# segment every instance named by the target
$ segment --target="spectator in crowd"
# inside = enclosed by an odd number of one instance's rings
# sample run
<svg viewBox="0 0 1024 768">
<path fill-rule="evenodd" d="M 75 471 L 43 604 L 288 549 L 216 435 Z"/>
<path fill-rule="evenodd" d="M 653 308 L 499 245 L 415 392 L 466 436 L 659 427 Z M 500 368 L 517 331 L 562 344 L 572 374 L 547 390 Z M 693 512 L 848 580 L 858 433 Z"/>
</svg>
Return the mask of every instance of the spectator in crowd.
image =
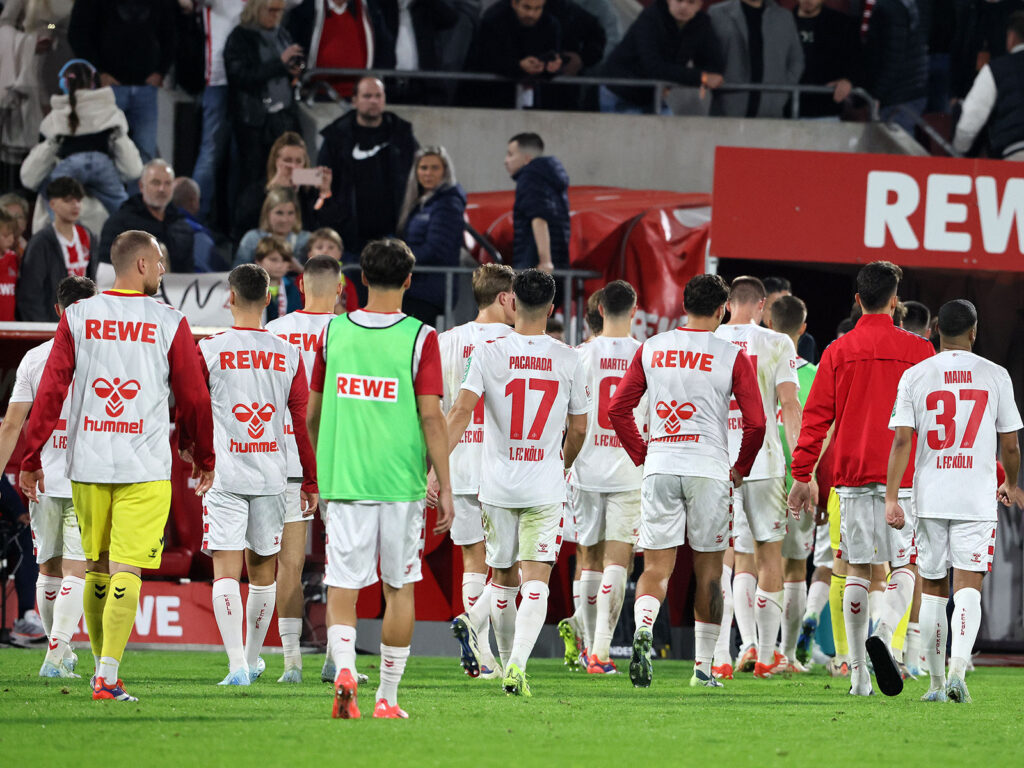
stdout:
<svg viewBox="0 0 1024 768">
<path fill-rule="evenodd" d="M 912 135 L 915 129 L 914 117 L 922 115 L 927 99 L 928 61 L 928 30 L 920 12 L 917 0 L 877 0 L 865 4 L 861 28 L 864 44 L 865 84 L 869 93 L 880 102 L 882 120 L 899 125 Z"/>
<path fill-rule="evenodd" d="M 457 181 L 449 154 L 443 146 L 423 147 L 416 153 L 397 227 L 398 234 L 407 244 L 416 258 L 416 267 L 429 266 L 458 266 L 464 237 L 465 193 Z M 403 311 L 429 325 L 436 325 L 438 315 L 444 313 L 445 283 L 444 275 L 415 273 L 410 287 L 403 296 Z M 453 307 L 458 295 L 453 295 L 451 301 Z"/>
<path fill-rule="evenodd" d="M 36 233 L 29 242 L 22 260 L 17 290 L 17 312 L 19 320 L 35 322 L 57 322 L 59 317 L 54 307 L 54 299 L 60 282 L 70 274 L 95 279 L 98 260 L 95 253 L 96 237 L 78 222 L 85 193 L 80 183 L 71 177 L 61 177 L 50 182 L 45 191 L 54 214 L 53 222 Z"/>
<path fill-rule="evenodd" d="M 436 43 L 439 53 L 438 67 L 440 70 L 461 72 L 465 69 L 481 13 L 481 0 L 454 0 L 457 14 L 456 22 L 450 27 L 439 32 Z M 460 84 L 453 80 L 443 84 L 447 103 L 453 103 Z"/>
<path fill-rule="evenodd" d="M 507 172 L 516 183 L 513 213 L 514 240 L 512 267 L 518 271 L 535 267 L 548 272 L 569 267 L 570 221 L 568 196 L 569 178 L 564 167 L 556 158 L 544 155 L 544 145 L 540 136 L 534 133 L 520 133 L 510 138 L 504 163 Z"/>
<path fill-rule="evenodd" d="M 951 44 L 951 86 L 953 98 L 961 100 L 967 95 L 979 70 L 979 59 L 986 58 L 990 61 L 1005 55 L 1010 51 L 1005 46 L 1008 20 L 1011 13 L 1024 10 L 1024 0 L 954 0 L 954 32 Z"/>
<path fill-rule="evenodd" d="M 29 203 L 22 197 L 15 193 L 8 193 L 0 196 L 0 208 L 15 218 L 16 226 L 16 238 L 14 248 L 19 257 L 23 255 L 27 244 L 27 240 L 25 235 L 28 228 L 28 219 L 30 211 Z"/>
<path fill-rule="evenodd" d="M 792 295 L 792 286 L 788 279 L 780 277 L 767 277 L 762 279 L 766 294 L 763 316 L 766 327 L 770 327 L 771 313 L 771 306 L 778 298 L 784 295 Z M 800 337 L 797 350 L 799 356 L 811 363 L 817 363 L 817 347 L 815 338 L 805 331 Z"/>
<path fill-rule="evenodd" d="M 455 0 L 379 0 L 380 13 L 389 37 L 394 40 L 395 70 L 440 70 L 440 51 L 437 44 L 438 35 L 456 24 L 458 17 Z M 393 88 L 392 100 L 403 103 L 445 104 L 445 90 L 443 82 L 436 80 L 422 80 L 411 79 L 398 81 Z"/>
<path fill-rule="evenodd" d="M 309 227 L 319 220 L 319 211 L 330 196 L 333 173 L 329 167 L 320 166 L 318 184 L 297 183 L 292 174 L 297 169 L 308 169 L 310 164 L 306 143 L 298 133 L 287 131 L 277 138 L 270 150 L 267 158 L 265 179 L 254 180 L 240 195 L 235 203 L 235 211 L 231 235 L 237 242 L 248 230 L 258 228 L 260 214 L 267 192 L 274 187 L 288 187 L 296 192 L 302 221 Z"/>
<path fill-rule="evenodd" d="M 0 549 L 0 557 L 8 562 L 13 570 L 17 603 L 17 618 L 12 625 L 12 644 L 26 646 L 35 642 L 45 641 L 46 637 L 41 618 L 35 609 L 36 599 L 35 591 L 38 574 L 38 567 L 35 557 L 29 514 L 18 493 L 4 475 L 0 474 L 0 523 L 11 526 L 12 535 L 6 538 L 6 550 Z M 8 584 L 4 583 L 4 589 L 8 589 Z"/>
<path fill-rule="evenodd" d="M 174 170 L 165 160 L 157 159 L 149 162 L 144 166 L 139 185 L 140 193 L 131 196 L 105 223 L 102 229 L 97 256 L 100 261 L 109 263 L 111 246 L 116 236 L 127 230 L 140 230 L 151 234 L 167 247 L 169 255 L 168 272 L 194 272 L 193 251 L 193 230 L 177 207 L 170 204 L 173 192 Z"/>
<path fill-rule="evenodd" d="M 563 321 L 559 318 L 553 315 L 547 318 L 545 334 L 559 341 L 564 342 L 564 337 L 565 329 Z M 554 306 L 558 306 L 557 301 Z"/>
<path fill-rule="evenodd" d="M 238 149 L 238 182 L 242 189 L 259 176 L 259 170 L 275 140 L 286 131 L 299 131 L 298 109 L 294 97 L 294 83 L 304 67 L 305 60 L 302 48 L 293 42 L 281 23 L 286 6 L 285 0 L 248 0 L 239 18 L 239 24 L 229 35 L 225 43 L 223 57 L 229 88 L 229 105 L 234 135 Z"/>
<path fill-rule="evenodd" d="M 60 87 L 63 93 L 51 97 L 51 110 L 41 123 L 40 130 L 43 140 L 32 149 L 19 170 L 24 187 L 35 190 L 45 188 L 49 180 L 69 175 L 81 183 L 87 194 L 97 199 L 109 213 L 115 212 L 128 198 L 124 184 L 138 179 L 142 171 L 140 153 L 128 135 L 129 129 L 125 115 L 117 106 L 111 87 L 97 87 L 96 70 L 88 61 L 71 59 L 61 70 Z"/>
<path fill-rule="evenodd" d="M 994 59 L 980 70 L 970 91 L 965 99 L 953 142 L 954 149 L 962 153 L 968 152 L 982 129 L 987 126 L 991 157 L 1024 162 L 1024 11 L 1017 11 L 1009 17 L 1006 38 L 1007 55 Z"/>
<path fill-rule="evenodd" d="M 802 46 L 805 66 L 799 83 L 811 85 L 827 85 L 834 88 L 833 95 L 802 95 L 800 102 L 799 117 L 815 118 L 838 117 L 854 85 L 863 81 L 861 49 L 857 26 L 853 17 L 824 6 L 824 0 L 799 0 L 793 11 Z"/>
<path fill-rule="evenodd" d="M 285 242 L 289 248 L 289 260 L 296 254 L 303 253 L 310 237 L 309 232 L 303 229 L 303 221 L 296 193 L 291 187 L 273 187 L 268 191 L 261 210 L 258 229 L 249 230 L 241 240 L 235 256 L 233 266 L 252 262 L 259 242 L 268 237 L 274 237 Z"/>
<path fill-rule="evenodd" d="M 5 0 L 0 18 L 0 26 L 9 26 L 35 37 L 35 51 L 38 67 L 38 90 L 39 106 L 45 109 L 51 96 L 56 92 L 59 71 L 69 57 L 68 28 L 74 0 Z"/>
<path fill-rule="evenodd" d="M 296 281 L 288 274 L 298 267 L 294 261 L 291 246 L 284 240 L 274 236 L 263 237 L 257 244 L 253 256 L 254 262 L 266 270 L 270 279 L 269 290 L 271 298 L 266 310 L 266 321 L 268 322 L 303 307 L 303 300 Z"/>
<path fill-rule="evenodd" d="M 227 262 L 218 251 L 214 234 L 200 222 L 201 198 L 201 190 L 198 183 L 190 177 L 176 177 L 173 183 L 172 204 L 178 208 L 193 231 L 193 259 L 195 272 L 208 272 L 225 271 L 228 267 Z"/>
<path fill-rule="evenodd" d="M 931 314 L 929 308 L 920 302 L 914 301 L 907 301 L 903 303 L 905 311 L 903 321 L 901 326 L 903 329 L 927 339 L 931 337 Z"/>
<path fill-rule="evenodd" d="M 19 272 L 20 260 L 14 246 L 16 239 L 16 222 L 13 216 L 4 211 L 0 211 L 0 322 L 14 321 L 16 302 L 15 298 Z"/>
<path fill-rule="evenodd" d="M 365 243 L 394 233 L 414 155 L 419 146 L 410 123 L 386 110 L 386 97 L 383 83 L 374 77 L 364 77 L 357 82 L 353 108 L 322 130 L 323 141 L 317 163 L 333 171 L 332 195 L 321 212 L 320 221 L 339 232 L 347 248 L 346 261 L 356 261 Z"/>
<path fill-rule="evenodd" d="M 310 236 L 307 249 L 307 259 L 320 255 L 326 255 L 340 262 L 342 261 L 344 252 L 344 244 L 339 234 L 331 228 L 323 227 L 313 232 Z M 359 308 L 359 301 L 354 282 L 342 272 L 340 278 L 344 289 L 336 302 L 335 314 L 351 311 Z"/>
<path fill-rule="evenodd" d="M 602 74 L 611 77 L 657 79 L 694 87 L 703 86 L 713 89 L 722 83 L 724 63 L 721 47 L 708 15 L 701 8 L 701 0 L 654 0 L 639 16 L 627 31 L 621 42 L 609 55 L 602 68 Z M 621 86 L 601 86 L 601 110 L 608 112 L 639 113 L 652 111 L 652 94 L 650 88 L 633 88 Z"/>
<path fill-rule="evenodd" d="M 396 65 L 394 36 L 389 33 L 377 3 L 366 0 L 305 0 L 290 13 L 286 23 L 293 38 L 308 51 L 308 61 L 318 69 L 393 69 Z M 356 86 L 352 77 L 328 76 L 321 78 L 341 97 L 347 99 L 354 97 Z"/>
<path fill-rule="evenodd" d="M 92 62 L 98 68 L 100 85 L 113 87 L 117 105 L 126 115 L 132 138 L 146 163 L 158 156 L 157 139 L 157 93 L 172 64 L 175 48 L 175 29 L 178 6 L 175 0 L 77 0 L 72 10 L 68 33 L 69 40 L 76 56 Z"/>
<path fill-rule="evenodd" d="M 727 0 L 711 7 L 709 15 L 723 50 L 725 62 L 723 77 L 729 83 L 798 84 L 803 71 L 803 55 L 794 17 L 772 0 Z M 790 97 L 787 92 L 717 92 L 713 108 L 716 113 L 732 117 L 782 117 Z"/>
<path fill-rule="evenodd" d="M 925 113 L 949 113 L 951 109 L 952 81 L 952 51 L 957 32 L 956 25 L 956 0 L 930 0 L 928 53 L 929 61 L 928 94 Z"/>
<path fill-rule="evenodd" d="M 606 58 L 621 41 L 624 33 L 620 16 L 613 6 L 613 0 L 574 0 L 576 4 L 596 18 L 600 24 L 605 34 L 605 45 L 604 54 Z"/>
<path fill-rule="evenodd" d="M 597 17 L 586 10 L 573 0 L 545 0 L 545 12 L 558 20 L 562 31 L 561 46 L 558 52 L 563 65 L 557 72 L 559 84 L 546 86 L 541 90 L 537 106 L 546 109 L 574 110 L 585 109 L 592 110 L 597 108 L 596 92 L 591 87 L 575 86 L 564 82 L 564 78 L 588 74 L 604 59 L 607 43 L 604 29 Z"/>
</svg>

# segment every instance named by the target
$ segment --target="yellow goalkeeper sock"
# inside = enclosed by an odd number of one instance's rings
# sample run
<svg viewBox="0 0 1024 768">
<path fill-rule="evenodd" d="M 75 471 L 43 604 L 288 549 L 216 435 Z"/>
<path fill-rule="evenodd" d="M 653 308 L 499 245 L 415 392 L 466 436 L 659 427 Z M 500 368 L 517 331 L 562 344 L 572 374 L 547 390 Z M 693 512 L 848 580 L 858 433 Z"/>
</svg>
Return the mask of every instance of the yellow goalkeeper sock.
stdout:
<svg viewBox="0 0 1024 768">
<path fill-rule="evenodd" d="M 83 610 L 92 651 L 97 664 L 102 654 L 103 634 L 103 617 L 106 600 L 109 593 L 109 586 L 111 578 L 109 574 L 95 571 L 87 571 L 85 579 L 85 587 L 83 597 Z"/>
<path fill-rule="evenodd" d="M 912 599 L 907 608 L 893 634 L 891 645 L 894 649 L 903 650 L 905 645 L 905 639 L 907 634 L 909 619 L 914 601 Z"/>
<path fill-rule="evenodd" d="M 110 579 L 109 597 L 103 614 L 103 632 L 102 657 L 120 661 L 129 638 L 135 621 L 142 583 L 140 577 L 130 572 L 120 572 L 113 575 Z"/>
<path fill-rule="evenodd" d="M 834 574 L 831 577 L 829 596 L 829 604 L 836 658 L 847 658 L 849 653 L 843 610 L 843 596 L 847 577 Z"/>
</svg>

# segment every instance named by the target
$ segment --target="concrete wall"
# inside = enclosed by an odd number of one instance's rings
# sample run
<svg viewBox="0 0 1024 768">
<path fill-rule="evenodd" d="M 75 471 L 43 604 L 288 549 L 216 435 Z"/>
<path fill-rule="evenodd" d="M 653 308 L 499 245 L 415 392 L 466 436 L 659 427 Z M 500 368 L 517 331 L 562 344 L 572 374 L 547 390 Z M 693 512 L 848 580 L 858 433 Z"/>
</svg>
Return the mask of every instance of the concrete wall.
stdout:
<svg viewBox="0 0 1024 768">
<path fill-rule="evenodd" d="M 642 116 L 578 113 L 394 106 L 393 111 L 413 123 L 420 144 L 442 144 L 450 151 L 460 181 L 469 192 L 508 189 L 513 186 L 502 165 L 508 137 L 523 130 L 540 133 L 549 151 L 563 161 L 574 185 L 601 185 L 686 192 L 710 192 L 712 188 L 714 151 L 717 146 L 732 146 L 894 154 L 924 154 L 924 150 L 899 129 L 876 124 L 754 119 Z M 340 107 L 332 104 L 317 104 L 304 110 L 307 141 L 319 143 L 318 131 L 342 114 Z"/>
</svg>

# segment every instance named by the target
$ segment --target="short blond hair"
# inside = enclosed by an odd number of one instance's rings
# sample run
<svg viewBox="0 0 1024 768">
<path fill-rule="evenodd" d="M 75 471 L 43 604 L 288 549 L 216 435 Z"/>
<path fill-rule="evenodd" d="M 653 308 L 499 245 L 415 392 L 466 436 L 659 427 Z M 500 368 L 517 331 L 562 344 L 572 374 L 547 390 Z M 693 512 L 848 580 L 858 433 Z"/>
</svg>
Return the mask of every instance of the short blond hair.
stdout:
<svg viewBox="0 0 1024 768">
<path fill-rule="evenodd" d="M 293 257 L 292 249 L 288 242 L 283 239 L 276 236 L 268 236 L 260 239 L 254 251 L 253 262 L 258 263 L 272 253 L 277 252 L 281 257 L 287 261 L 292 261 Z"/>
<path fill-rule="evenodd" d="M 500 293 L 511 291 L 515 273 L 510 266 L 503 264 L 490 263 L 479 266 L 472 274 L 472 285 L 474 297 L 479 309 L 483 309 L 493 304 Z"/>
</svg>

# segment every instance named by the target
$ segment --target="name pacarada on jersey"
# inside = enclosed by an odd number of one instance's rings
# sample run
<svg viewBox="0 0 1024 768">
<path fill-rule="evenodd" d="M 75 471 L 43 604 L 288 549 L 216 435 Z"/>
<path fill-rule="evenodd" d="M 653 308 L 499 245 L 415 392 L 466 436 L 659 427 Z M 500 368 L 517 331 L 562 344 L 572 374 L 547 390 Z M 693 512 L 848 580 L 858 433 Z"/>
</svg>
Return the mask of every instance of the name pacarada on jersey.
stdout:
<svg viewBox="0 0 1024 768">
<path fill-rule="evenodd" d="M 550 372 L 553 370 L 551 358 L 537 357 L 526 355 L 515 355 L 509 357 L 509 368 L 512 370 L 532 370 L 546 372 Z"/>
</svg>

